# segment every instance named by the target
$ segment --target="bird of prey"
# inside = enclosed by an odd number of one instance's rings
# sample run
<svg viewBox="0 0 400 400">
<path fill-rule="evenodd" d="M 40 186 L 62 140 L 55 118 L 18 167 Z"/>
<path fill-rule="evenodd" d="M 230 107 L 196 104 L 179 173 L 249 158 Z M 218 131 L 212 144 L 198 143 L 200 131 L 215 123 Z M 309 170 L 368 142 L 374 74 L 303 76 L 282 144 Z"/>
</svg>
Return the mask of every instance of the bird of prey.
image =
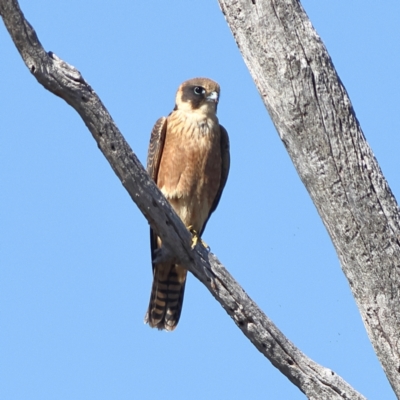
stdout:
<svg viewBox="0 0 400 400">
<path fill-rule="evenodd" d="M 219 122 L 216 115 L 220 92 L 220 88 L 217 83 L 207 78 L 195 78 L 184 82 L 179 86 L 176 96 L 175 108 L 168 116 L 159 118 L 152 129 L 147 162 L 147 171 L 186 226 L 196 238 L 202 235 L 209 217 L 216 208 L 227 180 L 230 165 L 229 142 L 227 131 Z M 150 229 L 151 253 L 153 264 L 153 281 L 150 301 L 145 320 L 150 326 L 171 331 L 177 327 L 181 312 L 187 273 L 185 268 L 177 264 L 154 262 L 156 250 L 161 247 L 161 239 Z"/>
</svg>

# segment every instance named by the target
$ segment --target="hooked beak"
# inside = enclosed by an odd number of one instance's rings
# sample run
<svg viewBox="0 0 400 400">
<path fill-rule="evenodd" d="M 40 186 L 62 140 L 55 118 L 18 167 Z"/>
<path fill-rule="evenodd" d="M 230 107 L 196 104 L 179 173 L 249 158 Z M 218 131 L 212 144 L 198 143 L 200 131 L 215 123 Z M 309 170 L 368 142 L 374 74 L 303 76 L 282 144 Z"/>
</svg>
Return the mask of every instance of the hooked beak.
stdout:
<svg viewBox="0 0 400 400">
<path fill-rule="evenodd" d="M 211 92 L 206 98 L 207 102 L 213 102 L 217 103 L 218 101 L 218 93 L 215 91 Z"/>
</svg>

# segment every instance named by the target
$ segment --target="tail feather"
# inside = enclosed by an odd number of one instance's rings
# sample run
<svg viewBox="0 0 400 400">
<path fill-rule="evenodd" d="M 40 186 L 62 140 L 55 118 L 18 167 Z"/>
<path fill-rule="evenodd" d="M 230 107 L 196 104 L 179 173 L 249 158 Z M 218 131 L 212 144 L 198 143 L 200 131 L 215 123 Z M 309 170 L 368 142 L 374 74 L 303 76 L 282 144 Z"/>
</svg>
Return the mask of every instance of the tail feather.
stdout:
<svg viewBox="0 0 400 400">
<path fill-rule="evenodd" d="M 178 324 L 181 313 L 184 295 L 187 271 L 179 265 L 166 266 L 162 265 L 155 265 L 152 289 L 148 310 L 146 314 L 145 321 L 152 327 L 156 327 L 161 330 L 164 329 L 170 331 L 174 330 Z"/>
</svg>

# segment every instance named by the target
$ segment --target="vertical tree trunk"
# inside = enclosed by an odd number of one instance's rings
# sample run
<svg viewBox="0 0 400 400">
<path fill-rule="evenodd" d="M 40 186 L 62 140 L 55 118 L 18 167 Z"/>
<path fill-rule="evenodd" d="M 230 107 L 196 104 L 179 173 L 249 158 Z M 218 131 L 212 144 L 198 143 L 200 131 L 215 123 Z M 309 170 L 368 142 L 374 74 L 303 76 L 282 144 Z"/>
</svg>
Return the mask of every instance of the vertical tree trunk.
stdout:
<svg viewBox="0 0 400 400">
<path fill-rule="evenodd" d="M 295 0 L 219 0 L 220 6 L 278 132 L 331 237 L 361 314 L 370 339 L 396 394 L 400 397 L 400 360 L 399 347 L 400 317 L 399 275 L 400 265 L 400 229 L 398 205 L 360 128 L 349 98 L 337 74 L 325 47 L 312 26 L 299 1 Z"/>
</svg>

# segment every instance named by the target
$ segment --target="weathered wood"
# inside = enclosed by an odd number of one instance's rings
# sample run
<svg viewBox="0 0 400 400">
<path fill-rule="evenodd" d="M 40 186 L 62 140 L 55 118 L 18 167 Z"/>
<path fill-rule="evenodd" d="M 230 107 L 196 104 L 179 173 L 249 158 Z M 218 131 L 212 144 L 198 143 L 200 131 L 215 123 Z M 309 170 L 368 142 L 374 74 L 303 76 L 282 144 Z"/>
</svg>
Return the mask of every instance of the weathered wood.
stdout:
<svg viewBox="0 0 400 400">
<path fill-rule="evenodd" d="M 400 349 L 399 345 L 400 319 L 399 273 L 400 267 L 400 229 L 398 205 L 361 130 L 347 93 L 336 72 L 325 46 L 317 34 L 298 0 L 218 0 L 223 12 L 277 130 L 330 235 L 355 298 L 370 339 L 396 394 L 400 398 Z"/>
<path fill-rule="evenodd" d="M 17 48 L 30 71 L 45 88 L 62 98 L 78 112 L 89 129 L 101 150 L 133 200 L 147 219 L 150 225 L 161 237 L 165 246 L 204 284 L 260 352 L 266 356 L 270 361 L 311 399 L 365 399 L 333 371 L 315 363 L 294 346 L 263 313 L 231 276 L 215 257 L 199 244 L 191 250 L 191 236 L 146 172 L 124 139 L 104 106 L 96 94 L 76 69 L 58 58 L 52 53 L 46 53 L 40 43 L 33 29 L 25 19 L 16 0 L 0 0 L 0 14 Z"/>
</svg>

